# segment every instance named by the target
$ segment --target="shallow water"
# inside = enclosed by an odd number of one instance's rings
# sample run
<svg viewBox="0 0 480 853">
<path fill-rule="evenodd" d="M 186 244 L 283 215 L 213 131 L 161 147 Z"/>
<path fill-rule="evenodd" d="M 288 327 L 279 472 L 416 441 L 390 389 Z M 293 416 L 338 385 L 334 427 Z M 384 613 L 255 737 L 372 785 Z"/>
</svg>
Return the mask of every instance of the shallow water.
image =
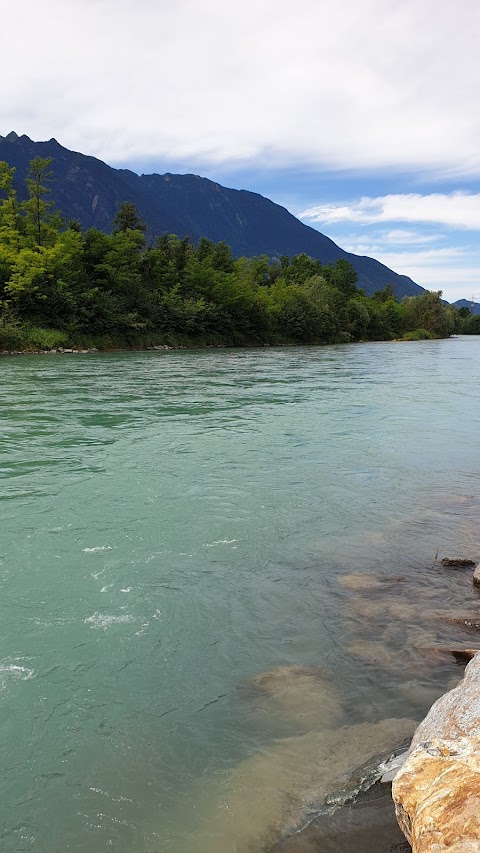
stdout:
<svg viewBox="0 0 480 853">
<path fill-rule="evenodd" d="M 450 655 L 431 655 L 432 646 L 476 644 L 476 637 L 447 617 L 479 613 L 468 570 L 445 570 L 435 562 L 436 557 L 462 555 L 480 559 L 480 460 L 476 445 L 480 422 L 479 339 L 310 348 L 7 358 L 1 361 L 1 579 L 0 723 L 2 727 L 0 846 L 3 852 L 61 853 L 65 851 L 135 853 L 163 850 L 187 853 L 222 842 L 222 853 L 243 852 L 235 820 L 225 841 L 225 812 L 240 813 L 249 799 L 249 768 L 266 768 L 298 737 L 280 785 L 293 788 L 305 761 L 304 737 L 312 737 L 324 760 L 335 729 L 393 718 L 420 717 L 462 671 Z M 368 589 L 338 577 L 367 572 L 385 579 Z M 274 669 L 274 690 L 259 689 L 258 675 Z M 258 822 L 272 826 L 268 806 Z"/>
</svg>

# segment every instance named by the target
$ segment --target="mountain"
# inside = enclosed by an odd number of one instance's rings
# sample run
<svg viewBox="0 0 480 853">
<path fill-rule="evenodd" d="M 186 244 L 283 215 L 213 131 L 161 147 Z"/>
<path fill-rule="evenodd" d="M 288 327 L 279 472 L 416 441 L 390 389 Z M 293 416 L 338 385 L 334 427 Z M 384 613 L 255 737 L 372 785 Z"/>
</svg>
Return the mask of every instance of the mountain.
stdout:
<svg viewBox="0 0 480 853">
<path fill-rule="evenodd" d="M 227 188 L 206 178 L 191 174 L 138 175 L 132 171 L 112 168 L 99 159 L 64 148 L 54 139 L 44 142 L 34 142 L 27 136 L 11 132 L 5 137 L 0 136 L 0 159 L 16 168 L 16 183 L 20 196 L 24 190 L 24 181 L 30 160 L 35 156 L 52 157 L 55 182 L 52 188 L 52 197 L 65 218 L 78 220 L 84 228 L 93 227 L 108 232 L 120 203 L 130 201 L 136 205 L 150 235 L 159 235 L 166 232 L 190 237 L 195 241 L 204 236 L 214 241 L 226 240 L 236 256 L 256 256 L 262 254 L 275 257 L 305 253 L 327 264 L 343 257 L 353 265 L 358 275 L 358 285 L 369 295 L 391 283 L 398 298 L 422 293 L 424 289 L 407 277 L 396 273 L 373 258 L 348 253 L 323 234 L 304 224 L 281 206 L 256 193 Z"/>
<path fill-rule="evenodd" d="M 452 303 L 454 307 L 458 309 L 463 308 L 468 308 L 472 313 L 476 315 L 480 315 L 480 303 L 475 303 L 474 301 L 465 299 L 460 299 L 453 303 Z"/>
</svg>

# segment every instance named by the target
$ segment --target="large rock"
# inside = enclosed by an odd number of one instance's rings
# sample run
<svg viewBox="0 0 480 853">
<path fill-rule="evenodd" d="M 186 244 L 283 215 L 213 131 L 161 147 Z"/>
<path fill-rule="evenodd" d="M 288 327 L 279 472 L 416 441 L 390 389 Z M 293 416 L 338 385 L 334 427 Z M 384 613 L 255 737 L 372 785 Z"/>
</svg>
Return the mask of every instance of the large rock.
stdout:
<svg viewBox="0 0 480 853">
<path fill-rule="evenodd" d="M 392 790 L 399 825 L 416 853 L 449 851 L 449 853 L 479 853 L 480 849 L 480 655 L 476 655 L 466 668 L 464 677 L 460 684 L 436 702 L 425 719 L 417 729 L 410 748 L 409 757 L 393 783 Z"/>
</svg>

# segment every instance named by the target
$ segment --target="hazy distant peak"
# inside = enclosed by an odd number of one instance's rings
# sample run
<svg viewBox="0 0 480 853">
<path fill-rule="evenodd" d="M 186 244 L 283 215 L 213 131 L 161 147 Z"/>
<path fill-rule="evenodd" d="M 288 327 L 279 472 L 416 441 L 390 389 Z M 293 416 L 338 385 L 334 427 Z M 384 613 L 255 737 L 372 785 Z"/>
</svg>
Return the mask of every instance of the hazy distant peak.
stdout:
<svg viewBox="0 0 480 853">
<path fill-rule="evenodd" d="M 19 139 L 19 136 L 15 131 L 11 130 L 13 131 L 9 132 L 5 138 L 8 141 L 13 142 Z"/>
</svg>

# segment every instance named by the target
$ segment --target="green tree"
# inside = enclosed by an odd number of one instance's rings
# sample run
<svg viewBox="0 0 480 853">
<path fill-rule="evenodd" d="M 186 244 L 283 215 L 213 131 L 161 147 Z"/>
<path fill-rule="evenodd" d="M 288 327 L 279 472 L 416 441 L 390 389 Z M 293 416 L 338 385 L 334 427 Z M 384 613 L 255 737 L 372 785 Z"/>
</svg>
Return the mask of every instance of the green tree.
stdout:
<svg viewBox="0 0 480 853">
<path fill-rule="evenodd" d="M 30 163 L 26 182 L 29 198 L 22 204 L 22 209 L 25 214 L 25 229 L 31 247 L 36 248 L 44 246 L 50 246 L 54 243 L 61 224 L 61 218 L 58 213 L 54 211 L 54 203 L 47 198 L 51 190 L 49 186 L 53 180 L 53 171 L 49 168 L 54 159 L 48 158 L 35 157 Z"/>
<path fill-rule="evenodd" d="M 138 210 L 134 203 L 126 201 L 121 204 L 115 216 L 113 224 L 113 234 L 124 232 L 130 230 L 135 231 L 146 232 L 146 225 L 140 217 Z"/>
<path fill-rule="evenodd" d="M 322 273 L 326 280 L 339 290 L 347 297 L 351 297 L 361 295 L 362 291 L 356 285 L 358 279 L 358 275 L 353 267 L 346 259 L 341 258 L 336 260 L 334 264 L 328 264 L 322 268 Z"/>
</svg>

